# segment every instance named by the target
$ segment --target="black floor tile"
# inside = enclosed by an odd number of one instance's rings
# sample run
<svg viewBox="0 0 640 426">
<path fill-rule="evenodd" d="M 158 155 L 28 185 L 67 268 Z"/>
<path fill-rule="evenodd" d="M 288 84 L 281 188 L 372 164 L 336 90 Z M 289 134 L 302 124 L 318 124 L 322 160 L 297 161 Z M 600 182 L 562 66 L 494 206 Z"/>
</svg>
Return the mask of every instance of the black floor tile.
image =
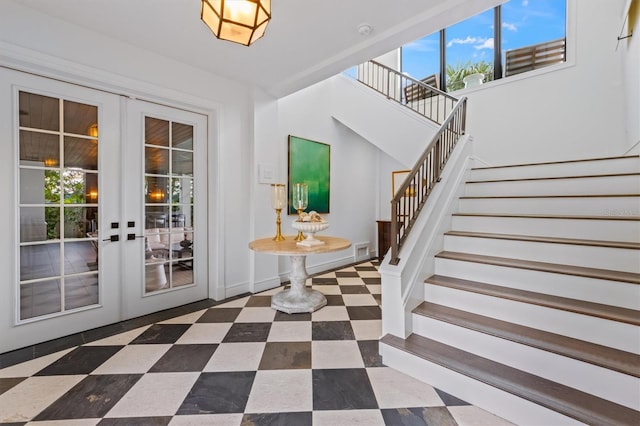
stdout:
<svg viewBox="0 0 640 426">
<path fill-rule="evenodd" d="M 436 392 L 446 406 L 463 406 L 470 405 L 469 403 L 456 397 L 436 388 L 434 388 Z"/>
<path fill-rule="evenodd" d="M 341 287 L 340 285 L 341 293 L 344 294 L 370 294 L 369 290 L 366 286 L 362 285 L 342 285 Z"/>
<path fill-rule="evenodd" d="M 123 346 L 80 346 L 60 358 L 37 373 L 36 376 L 68 375 L 85 374 L 89 374 L 111 357 L 123 348 Z"/>
<path fill-rule="evenodd" d="M 345 410 L 368 409 L 377 409 L 378 405 L 368 376 L 365 369 L 322 369 L 313 371 L 313 410 Z"/>
<path fill-rule="evenodd" d="M 34 418 L 35 421 L 89 418 L 102 418 L 142 376 L 141 374 L 118 374 L 116 375 L 92 375 L 88 376 Z"/>
<path fill-rule="evenodd" d="M 456 422 L 446 407 L 427 407 L 423 408 L 408 408 L 386 409 L 381 410 L 386 425 L 409 426 L 430 426 L 434 425 L 441 426 L 458 426 Z"/>
<path fill-rule="evenodd" d="M 348 306 L 347 311 L 349 315 L 350 320 L 381 320 L 381 307 L 377 306 Z"/>
<path fill-rule="evenodd" d="M 227 372 L 205 373 L 201 374 L 178 410 L 177 415 L 211 414 L 222 413 L 243 413 L 246 405 L 256 372 L 254 371 L 247 371 L 243 372 Z"/>
<path fill-rule="evenodd" d="M 173 418 L 170 416 L 159 417 L 146 417 L 124 418 L 106 418 L 101 420 L 97 425 L 100 426 L 167 426 Z"/>
<path fill-rule="evenodd" d="M 293 412 L 291 413 L 275 413 L 253 414 L 245 414 L 242 419 L 241 426 L 312 426 L 312 412 Z"/>
<path fill-rule="evenodd" d="M 379 353 L 379 349 L 378 340 L 372 340 L 368 341 L 357 341 L 362 356 L 365 367 L 383 367 L 382 358 Z"/>
<path fill-rule="evenodd" d="M 12 388 L 26 379 L 26 377 L 15 377 L 11 378 L 0 378 L 0 395 Z"/>
<path fill-rule="evenodd" d="M 324 322 L 312 322 L 312 340 L 355 340 L 355 336 L 350 321 L 328 321 Z"/>
<path fill-rule="evenodd" d="M 357 272 L 353 271 L 342 271 L 344 272 L 337 271 L 339 272 L 335 272 L 336 277 L 338 278 L 342 278 L 359 277 L 359 275 Z"/>
<path fill-rule="evenodd" d="M 325 277 L 323 278 L 319 277 L 317 277 L 312 278 L 312 285 L 338 285 L 338 282 L 336 278 L 329 278 Z"/>
<path fill-rule="evenodd" d="M 178 372 L 201 371 L 206 365 L 218 346 L 217 344 L 187 344 L 185 345 L 173 345 L 152 367 L 148 372 Z"/>
<path fill-rule="evenodd" d="M 343 306 L 345 305 L 344 300 L 341 295 L 326 295 L 327 302 L 327 306 Z"/>
<path fill-rule="evenodd" d="M 356 271 L 360 271 L 358 272 L 365 271 L 377 271 L 377 268 L 373 266 L 355 266 Z"/>
<path fill-rule="evenodd" d="M 293 369 L 311 369 L 311 341 L 303 342 L 267 342 L 259 366 L 258 370 Z"/>
<path fill-rule="evenodd" d="M 190 328 L 191 324 L 153 324 L 139 336 L 130 343 L 132 344 L 170 344 L 174 343 Z"/>
<path fill-rule="evenodd" d="M 270 307 L 271 305 L 271 296 L 251 296 L 247 302 L 245 306 L 246 307 Z"/>
<path fill-rule="evenodd" d="M 381 278 L 379 277 L 363 277 L 362 279 L 365 284 L 370 285 L 380 285 L 381 283 Z"/>
<path fill-rule="evenodd" d="M 271 327 L 271 323 L 234 323 L 229 330 L 223 340 L 223 343 L 228 343 L 232 342 L 236 343 L 241 342 L 266 342 Z"/>
<path fill-rule="evenodd" d="M 311 321 L 311 313 L 298 313 L 290 314 L 279 311 L 277 311 L 275 316 L 274 321 Z"/>
<path fill-rule="evenodd" d="M 216 323 L 227 322 L 229 323 L 234 322 L 242 310 L 242 308 L 211 308 L 206 311 L 197 321 L 199 323 Z"/>
</svg>

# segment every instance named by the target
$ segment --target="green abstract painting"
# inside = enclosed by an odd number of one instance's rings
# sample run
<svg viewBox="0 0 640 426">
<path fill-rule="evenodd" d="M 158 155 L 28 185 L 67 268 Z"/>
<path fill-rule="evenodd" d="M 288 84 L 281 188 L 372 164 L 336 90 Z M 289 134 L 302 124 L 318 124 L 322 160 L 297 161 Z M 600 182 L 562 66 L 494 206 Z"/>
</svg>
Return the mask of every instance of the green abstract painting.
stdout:
<svg viewBox="0 0 640 426">
<path fill-rule="evenodd" d="M 290 135 L 289 138 L 289 160 L 288 183 L 289 199 L 288 197 L 289 214 L 295 214 L 296 210 L 292 206 L 292 189 L 295 183 L 306 183 L 308 186 L 308 207 L 306 211 L 315 211 L 319 213 L 329 213 L 330 197 L 330 145 Z"/>
</svg>

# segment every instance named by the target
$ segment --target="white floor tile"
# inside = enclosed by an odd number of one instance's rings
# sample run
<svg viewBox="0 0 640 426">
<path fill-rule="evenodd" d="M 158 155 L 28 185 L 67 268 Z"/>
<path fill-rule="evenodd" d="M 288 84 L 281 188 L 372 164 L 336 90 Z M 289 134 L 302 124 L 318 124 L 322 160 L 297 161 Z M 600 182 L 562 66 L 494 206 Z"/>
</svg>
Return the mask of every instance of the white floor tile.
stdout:
<svg viewBox="0 0 640 426">
<path fill-rule="evenodd" d="M 367 288 L 371 294 L 381 294 L 381 285 L 375 284 L 370 284 L 365 286 L 367 287 Z"/>
<path fill-rule="evenodd" d="M 233 324 L 231 323 L 195 323 L 175 342 L 178 344 L 203 344 L 220 343 Z"/>
<path fill-rule="evenodd" d="M 381 277 L 378 271 L 359 271 L 358 273 L 361 278 L 379 278 Z"/>
<path fill-rule="evenodd" d="M 136 329 L 125 332 L 109 337 L 85 344 L 85 346 L 95 346 L 126 345 L 131 342 L 145 331 L 151 326 L 147 325 Z"/>
<path fill-rule="evenodd" d="M 338 410 L 336 411 L 314 411 L 312 415 L 313 425 L 318 426 L 384 426 L 385 424 L 381 412 L 378 410 Z"/>
<path fill-rule="evenodd" d="M 244 307 L 234 322 L 239 323 L 245 323 L 268 322 L 272 322 L 275 317 L 276 311 L 270 307 Z"/>
<path fill-rule="evenodd" d="M 344 285 L 364 285 L 364 281 L 361 278 L 357 277 L 339 277 L 341 278 L 337 278 L 339 285 L 343 286 Z"/>
<path fill-rule="evenodd" d="M 381 337 L 382 331 L 382 320 L 352 320 L 351 324 L 356 340 L 377 340 Z"/>
<path fill-rule="evenodd" d="M 250 371 L 257 370 L 266 344 L 262 342 L 248 342 L 244 343 L 226 343 L 220 344 L 203 370 L 205 372 L 230 371 Z"/>
<path fill-rule="evenodd" d="M 141 417 L 164 416 L 173 416 L 177 411 L 200 374 L 199 372 L 187 372 L 185 373 L 153 373 L 145 374 L 119 401 L 107 414 L 106 418 L 119 417 Z"/>
<path fill-rule="evenodd" d="M 44 421 L 30 422 L 25 425 L 28 426 L 95 426 L 103 419 L 97 418 L 93 419 L 74 419 L 54 420 Z"/>
<path fill-rule="evenodd" d="M 448 409 L 458 424 L 460 426 L 513 426 L 513 423 L 509 422 L 506 420 L 486 411 L 474 406 L 450 406 Z"/>
<path fill-rule="evenodd" d="M 311 411 L 313 407 L 312 382 L 312 370 L 264 370 L 257 372 L 247 404 L 245 412 L 252 413 L 289 412 Z"/>
<path fill-rule="evenodd" d="M 356 341 L 312 341 L 312 369 L 356 368 L 363 368 L 364 364 L 360 350 Z"/>
<path fill-rule="evenodd" d="M 377 305 L 377 302 L 374 297 L 370 294 L 343 294 L 343 299 L 346 306 L 366 306 Z"/>
<path fill-rule="evenodd" d="M 376 368 L 368 368 L 367 371 L 380 408 L 415 407 L 421 407 L 444 406 L 444 404 L 432 386 L 404 374 L 388 367 L 378 367 Z"/>
<path fill-rule="evenodd" d="M 321 309 L 312 313 L 312 321 L 349 321 L 349 316 L 345 306 L 326 306 Z"/>
<path fill-rule="evenodd" d="M 300 322 L 292 321 L 279 321 L 272 324 L 268 338 L 268 342 L 281 342 L 304 341 L 311 341 L 312 335 L 311 329 L 312 331 L 311 323 L 307 321 Z"/>
<path fill-rule="evenodd" d="M 25 422 L 30 420 L 55 401 L 83 379 L 87 376 L 84 375 L 63 375 L 59 376 L 38 376 L 28 378 L 0 395 L 0 423 L 21 422 Z"/>
<path fill-rule="evenodd" d="M 325 285 L 319 284 L 321 285 L 313 285 L 312 288 L 318 291 L 319 291 L 325 295 L 340 295 L 341 293 L 339 286 L 333 285 Z"/>
<path fill-rule="evenodd" d="M 141 344 L 125 346 L 90 374 L 142 374 L 147 372 L 169 349 L 173 345 L 167 344 Z"/>
</svg>

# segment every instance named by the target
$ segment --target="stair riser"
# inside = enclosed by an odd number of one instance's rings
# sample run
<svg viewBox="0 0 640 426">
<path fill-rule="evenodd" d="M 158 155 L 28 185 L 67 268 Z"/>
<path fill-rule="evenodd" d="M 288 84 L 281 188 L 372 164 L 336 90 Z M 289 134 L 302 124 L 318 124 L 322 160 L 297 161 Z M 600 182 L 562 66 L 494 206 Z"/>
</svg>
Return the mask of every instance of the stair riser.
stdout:
<svg viewBox="0 0 640 426">
<path fill-rule="evenodd" d="M 637 326 L 540 306 L 533 305 L 440 286 L 425 284 L 425 300 L 434 303 L 530 327 L 587 341 L 635 353 L 640 353 L 640 330 Z"/>
<path fill-rule="evenodd" d="M 574 176 L 623 173 L 637 173 L 640 168 L 640 157 L 629 157 L 619 159 L 581 162 L 548 164 L 513 167 L 478 169 L 472 170 L 470 176 L 472 180 L 516 179 L 523 178 L 570 176 Z"/>
<path fill-rule="evenodd" d="M 467 280 L 471 280 L 540 293 L 604 304 L 626 308 L 640 310 L 640 285 L 585 277 L 498 266 L 439 258 L 435 258 L 435 271 L 440 275 Z"/>
<path fill-rule="evenodd" d="M 516 181 L 494 182 L 468 183 L 465 188 L 465 196 L 504 196 L 559 195 L 624 194 L 640 194 L 640 177 L 636 175 L 630 176 L 619 176 L 596 178 L 584 178 Z"/>
<path fill-rule="evenodd" d="M 636 242 L 640 241 L 640 221 L 619 220 L 569 219 L 547 218 L 488 217 L 463 216 L 455 215 L 452 218 L 452 230 L 491 233 L 516 234 L 536 236 L 585 239 L 611 241 Z"/>
<path fill-rule="evenodd" d="M 474 405 L 522 426 L 532 425 L 584 425 L 575 420 L 506 392 L 461 374 L 388 345 L 380 343 L 380 352 L 384 363 L 388 366 L 427 383 L 439 389 L 456 396 Z"/>
<path fill-rule="evenodd" d="M 608 216 L 640 216 L 640 197 L 572 197 L 568 198 L 500 198 L 478 199 L 460 199 L 458 212 L 473 213 L 498 214 L 538 214 L 561 215 Z"/>
<path fill-rule="evenodd" d="M 640 409 L 640 379 L 601 367 L 493 336 L 420 315 L 414 314 L 414 333 L 518 369 L 583 391 L 637 410 Z"/>
<path fill-rule="evenodd" d="M 614 270 L 635 273 L 640 273 L 640 250 L 590 246 L 522 241 L 473 237 L 445 236 L 444 249 L 448 251 L 510 258 L 569 265 Z"/>
</svg>

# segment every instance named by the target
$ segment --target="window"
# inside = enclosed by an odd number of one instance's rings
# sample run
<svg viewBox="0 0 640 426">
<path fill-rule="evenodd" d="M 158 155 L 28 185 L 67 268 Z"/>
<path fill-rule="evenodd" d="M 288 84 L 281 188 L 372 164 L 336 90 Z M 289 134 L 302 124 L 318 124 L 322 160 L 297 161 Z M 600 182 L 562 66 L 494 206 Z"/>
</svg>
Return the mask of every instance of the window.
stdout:
<svg viewBox="0 0 640 426">
<path fill-rule="evenodd" d="M 493 9 L 488 10 L 402 47 L 402 72 L 418 80 L 433 74 L 443 75 L 446 91 L 454 91 L 465 87 L 465 77 L 471 74 L 481 74 L 484 82 L 510 76 L 566 61 L 565 47 L 566 29 L 566 0 L 511 0 Z M 445 43 L 440 43 L 443 36 Z"/>
</svg>

